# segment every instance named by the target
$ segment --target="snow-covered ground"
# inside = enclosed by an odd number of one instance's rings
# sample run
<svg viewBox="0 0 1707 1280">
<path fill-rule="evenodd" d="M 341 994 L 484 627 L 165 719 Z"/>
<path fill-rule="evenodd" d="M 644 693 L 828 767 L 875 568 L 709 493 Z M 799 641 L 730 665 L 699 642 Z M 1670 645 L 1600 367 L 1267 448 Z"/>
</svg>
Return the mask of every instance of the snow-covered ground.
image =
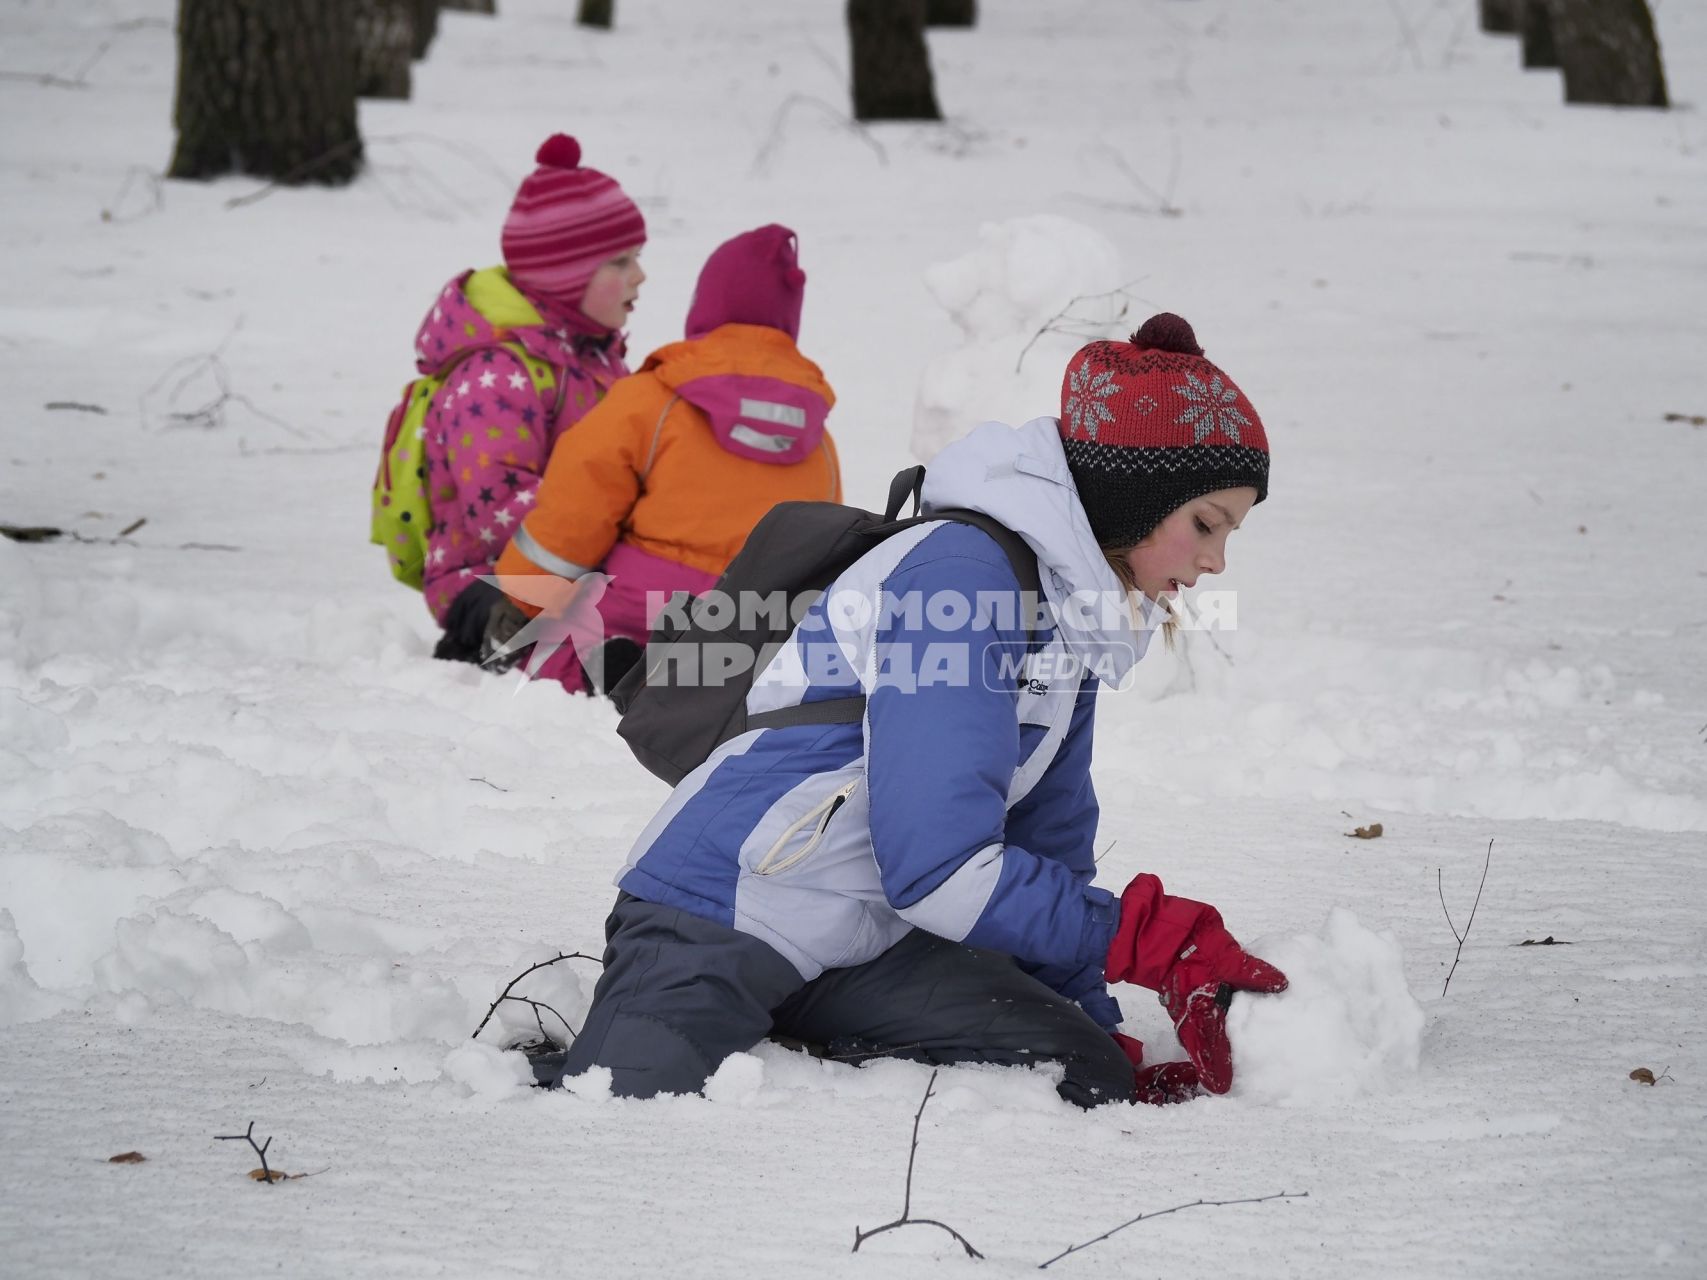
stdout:
<svg viewBox="0 0 1707 1280">
<path fill-rule="evenodd" d="M 0 522 L 74 530 L 77 540 L 0 544 L 0 1275 L 300 1275 L 1015 1275 L 1138 1214 L 1200 1200 L 1304 1197 L 1184 1211 L 1135 1225 L 1050 1267 L 1070 1275 L 1704 1275 L 1707 1265 L 1707 426 L 1707 136 L 1707 10 L 1683 0 L 1655 4 L 1675 111 L 1566 110 L 1555 73 L 1521 73 L 1514 43 L 1477 32 L 1474 0 L 984 0 L 977 29 L 930 36 L 946 126 L 848 127 L 839 3 L 621 0 L 613 34 L 580 31 L 565 0 L 501 0 L 497 19 L 448 13 L 409 104 L 363 103 L 371 171 L 352 189 L 257 192 L 259 183 L 158 184 L 171 144 L 171 0 L 11 0 L 0 8 L 0 356 L 8 402 L 0 455 Z M 366 542 L 367 488 L 418 315 L 453 271 L 495 261 L 500 218 L 541 137 L 562 128 L 641 200 L 652 229 L 634 353 L 675 338 L 699 262 L 727 234 L 774 219 L 797 228 L 810 281 L 802 343 L 833 381 L 850 499 L 864 504 L 956 414 L 1052 412 L 1065 334 L 1025 339 L 1090 283 L 1129 298 L 1129 319 L 1176 309 L 1263 411 L 1275 452 L 1273 493 L 1233 545 L 1239 628 L 1146 658 L 1137 689 L 1104 699 L 1097 760 L 1107 884 L 1150 869 L 1294 971 L 1291 994 L 1233 1009 L 1243 1074 L 1232 1095 L 1175 1108 L 1075 1113 L 1040 1073 L 945 1069 L 921 1121 L 912 1210 L 962 1231 L 983 1263 L 928 1226 L 852 1240 L 900 1211 L 910 1128 L 929 1074 L 913 1064 L 827 1065 L 772 1046 L 729 1060 L 705 1097 L 640 1103 L 530 1090 L 500 1045 L 532 1024 L 519 1004 L 468 1038 L 509 978 L 560 951 L 597 952 L 614 868 L 663 793 L 614 737 L 609 707 L 428 660 L 428 617 Z M 575 959 L 541 970 L 521 989 L 577 1022 L 595 967 Z M 237 1134 L 252 1121 L 274 1167 L 316 1177 L 264 1188 Z M 1160 1009 L 1131 991 L 1128 1028 L 1171 1057 Z M 1487 882 L 1461 957 L 1440 898 L 1462 933 L 1487 858 Z M 1064 299 L 1037 288 L 1037 262 L 1059 261 Z M 1109 320 L 1107 299 L 1078 304 L 1067 324 Z"/>
</svg>

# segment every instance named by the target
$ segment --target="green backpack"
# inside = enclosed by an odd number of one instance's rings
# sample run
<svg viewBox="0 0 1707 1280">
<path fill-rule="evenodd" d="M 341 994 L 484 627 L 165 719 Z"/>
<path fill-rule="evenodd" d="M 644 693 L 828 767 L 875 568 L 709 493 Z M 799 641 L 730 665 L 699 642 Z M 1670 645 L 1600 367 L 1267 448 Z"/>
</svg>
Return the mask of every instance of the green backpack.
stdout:
<svg viewBox="0 0 1707 1280">
<path fill-rule="evenodd" d="M 426 480 L 425 420 L 433 398 L 467 357 L 482 350 L 501 347 L 522 360 L 541 402 L 553 405 L 548 422 L 555 422 L 562 408 L 565 389 L 548 363 L 531 355 L 517 343 L 498 341 L 468 348 L 458 360 L 439 373 L 409 381 L 389 417 L 379 466 L 372 487 L 371 541 L 386 548 L 393 577 L 411 587 L 422 590 L 432 517 L 431 498 L 454 499 L 455 487 L 446 481 L 429 497 Z"/>
</svg>

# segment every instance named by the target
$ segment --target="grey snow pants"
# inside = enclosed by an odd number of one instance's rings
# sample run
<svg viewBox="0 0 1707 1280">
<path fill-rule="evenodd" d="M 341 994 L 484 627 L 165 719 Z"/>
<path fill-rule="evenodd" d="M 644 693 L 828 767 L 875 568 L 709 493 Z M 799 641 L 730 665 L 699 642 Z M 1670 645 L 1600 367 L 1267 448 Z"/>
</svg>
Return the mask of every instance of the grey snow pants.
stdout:
<svg viewBox="0 0 1707 1280">
<path fill-rule="evenodd" d="M 770 1034 L 823 1046 L 828 1056 L 854 1062 L 881 1055 L 928 1063 L 1061 1064 L 1065 1073 L 1057 1090 L 1066 1101 L 1085 1107 L 1134 1099 L 1133 1068 L 1113 1040 L 1075 1004 L 1020 970 L 1012 958 L 914 930 L 882 955 L 862 965 L 828 971 L 808 982 L 777 951 L 758 939 L 686 912 L 621 894 L 606 923 L 604 966 L 585 1024 L 567 1051 L 562 1076 L 578 1076 L 596 1064 L 611 1070 L 613 1094 L 629 1097 L 698 1092 L 727 1055 L 749 1050 Z"/>
</svg>

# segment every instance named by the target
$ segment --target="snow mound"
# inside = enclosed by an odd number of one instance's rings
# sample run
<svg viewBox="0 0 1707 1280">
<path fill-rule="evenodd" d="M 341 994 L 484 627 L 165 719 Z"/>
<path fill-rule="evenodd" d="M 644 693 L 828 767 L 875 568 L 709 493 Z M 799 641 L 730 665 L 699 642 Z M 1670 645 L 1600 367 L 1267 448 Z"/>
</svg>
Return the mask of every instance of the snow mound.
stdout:
<svg viewBox="0 0 1707 1280">
<path fill-rule="evenodd" d="M 916 456 L 927 462 L 945 445 L 986 419 L 1015 423 L 1058 411 L 1060 379 L 1067 360 L 1086 340 L 1119 335 L 1136 325 L 1121 289 L 1126 282 L 1117 250 L 1103 234 L 1061 216 L 1038 215 L 982 225 L 976 247 L 961 257 L 930 267 L 925 274 L 925 286 L 965 335 L 966 345 L 933 359 L 923 372 L 916 404 L 912 447 Z"/>
<path fill-rule="evenodd" d="M 1287 992 L 1274 997 L 1235 997 L 1227 1023 L 1237 1062 L 1236 1094 L 1259 1101 L 1299 1104 L 1330 1102 L 1389 1088 L 1395 1079 L 1417 1069 L 1425 1017 L 1404 981 L 1401 949 L 1392 934 L 1371 932 L 1349 910 L 1332 909 L 1321 937 L 1304 936 L 1263 942 L 1254 951 L 1282 969 L 1291 981 Z"/>
<path fill-rule="evenodd" d="M 25 960 L 25 949 L 10 911 L 0 906 L 0 1026 L 8 1026 L 51 1016 L 69 1006 L 69 1002 L 43 990 L 30 975 Z"/>
</svg>

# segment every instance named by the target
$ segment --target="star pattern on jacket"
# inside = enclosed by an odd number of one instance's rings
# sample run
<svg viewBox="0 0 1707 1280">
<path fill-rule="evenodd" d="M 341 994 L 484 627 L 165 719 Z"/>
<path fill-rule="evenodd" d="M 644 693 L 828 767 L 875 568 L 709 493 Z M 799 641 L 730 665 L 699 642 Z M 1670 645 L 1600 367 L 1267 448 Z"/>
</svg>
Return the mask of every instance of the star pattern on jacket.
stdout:
<svg viewBox="0 0 1707 1280">
<path fill-rule="evenodd" d="M 416 338 L 424 371 L 439 363 L 446 379 L 426 411 L 423 457 L 429 509 L 424 595 L 439 619 L 472 576 L 492 570 L 498 554 L 536 501 L 535 492 L 556 439 L 592 405 L 575 405 L 570 393 L 578 386 L 602 392 L 604 385 L 627 372 L 620 359 L 607 360 L 595 345 L 572 333 L 547 336 L 542 328 L 500 329 L 473 307 L 465 290 L 467 277 L 458 277 L 442 290 Z"/>
</svg>

